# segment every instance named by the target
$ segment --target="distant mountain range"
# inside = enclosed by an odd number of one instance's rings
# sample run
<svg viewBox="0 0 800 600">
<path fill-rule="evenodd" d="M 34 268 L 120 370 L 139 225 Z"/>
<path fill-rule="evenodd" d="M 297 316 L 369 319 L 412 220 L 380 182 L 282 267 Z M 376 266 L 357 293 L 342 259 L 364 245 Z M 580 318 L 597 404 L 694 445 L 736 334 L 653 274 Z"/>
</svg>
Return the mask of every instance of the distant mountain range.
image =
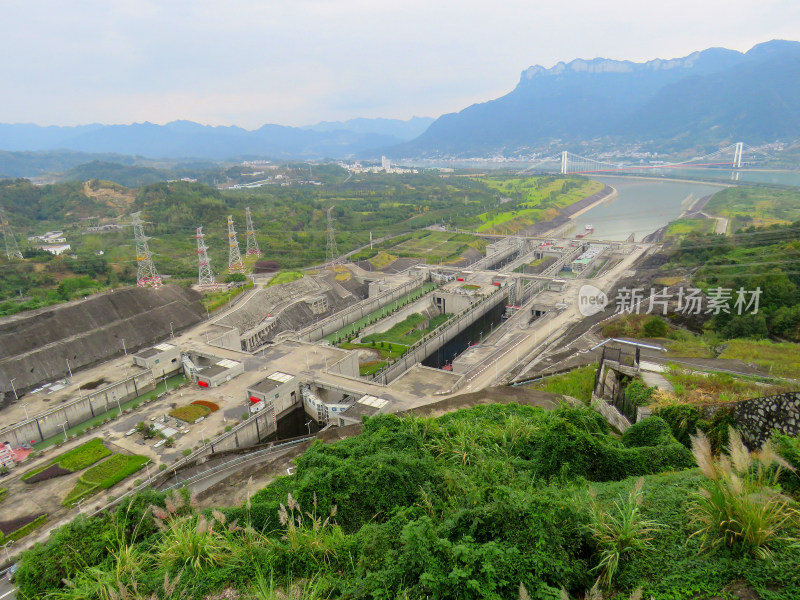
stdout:
<svg viewBox="0 0 800 600">
<path fill-rule="evenodd" d="M 302 128 L 304 129 L 323 132 L 348 131 L 354 133 L 388 135 L 403 140 L 411 140 L 422 134 L 435 119 L 428 117 L 414 117 L 407 121 L 396 119 L 372 118 L 373 119 L 361 118 L 351 119 L 346 121 L 324 122 Z"/>
<path fill-rule="evenodd" d="M 740 140 L 754 142 L 800 138 L 800 43 L 776 40 L 755 46 L 745 54 L 716 47 L 681 58 L 638 63 L 599 58 L 560 63 L 549 69 L 536 65 L 525 70 L 514 90 L 501 98 L 468 107 L 459 112 L 441 116 L 417 139 L 387 151 L 390 156 L 475 156 L 501 151 L 507 153 L 556 141 L 567 145 L 599 138 L 620 141 L 654 142 L 662 147 L 686 147 L 698 144 Z"/>
<path fill-rule="evenodd" d="M 755 142 L 800 139 L 800 42 L 776 40 L 755 46 L 747 54 L 716 47 L 675 59 L 639 63 L 600 58 L 559 63 L 550 69 L 535 65 L 523 71 L 518 85 L 505 96 L 433 119 L 416 117 L 407 121 L 388 119 L 356 119 L 340 122 L 323 122 L 302 128 L 267 124 L 253 132 L 236 126 L 207 126 L 184 120 L 165 124 L 89 125 L 70 127 L 44 127 L 28 124 L 0 125 L 0 174 L 16 174 L 48 162 L 39 155 L 22 155 L 18 152 L 59 153 L 53 163 L 73 165 L 78 156 L 68 152 L 93 154 L 93 160 L 107 161 L 109 154 L 145 156 L 156 159 L 219 160 L 254 157 L 281 159 L 376 158 L 383 154 L 394 157 L 483 156 L 500 152 L 510 154 L 553 146 L 559 149 L 576 148 L 579 142 L 639 142 L 660 151 L 737 141 Z"/>
<path fill-rule="evenodd" d="M 336 123 L 325 122 L 304 128 L 268 125 L 252 131 L 233 126 L 207 126 L 188 121 L 176 121 L 161 125 L 146 122 L 128 125 L 106 125 L 96 124 L 67 127 L 50 126 L 46 127 L 30 124 L 0 124 L 0 151 L 69 151 L 87 153 L 112 153 L 173 159 L 188 158 L 223 160 L 235 157 L 259 156 L 280 159 L 309 158 L 340 158 L 358 155 L 378 147 L 391 146 L 418 136 L 433 119 L 415 118 L 408 121 L 385 119 L 358 119 Z"/>
</svg>

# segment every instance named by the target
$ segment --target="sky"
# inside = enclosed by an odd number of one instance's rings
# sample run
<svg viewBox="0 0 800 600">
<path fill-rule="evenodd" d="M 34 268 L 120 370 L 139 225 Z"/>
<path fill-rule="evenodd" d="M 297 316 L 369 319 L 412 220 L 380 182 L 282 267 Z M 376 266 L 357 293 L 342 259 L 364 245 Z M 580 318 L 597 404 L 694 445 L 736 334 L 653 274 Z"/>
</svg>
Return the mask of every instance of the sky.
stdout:
<svg viewBox="0 0 800 600">
<path fill-rule="evenodd" d="M 42 125 L 149 122 L 164 123 L 181 118 L 211 125 L 238 125 L 252 130 L 268 122 L 294 126 L 359 117 L 409 118 L 413 116 L 437 116 L 503 95 L 515 87 L 522 70 L 536 63 L 548 67 L 560 61 L 598 57 L 639 61 L 682 56 L 715 45 L 743 51 L 767 39 L 800 39 L 800 3 L 795 0 L 510 0 L 223 0 L 0 0 L 0 123 L 36 123 Z"/>
</svg>

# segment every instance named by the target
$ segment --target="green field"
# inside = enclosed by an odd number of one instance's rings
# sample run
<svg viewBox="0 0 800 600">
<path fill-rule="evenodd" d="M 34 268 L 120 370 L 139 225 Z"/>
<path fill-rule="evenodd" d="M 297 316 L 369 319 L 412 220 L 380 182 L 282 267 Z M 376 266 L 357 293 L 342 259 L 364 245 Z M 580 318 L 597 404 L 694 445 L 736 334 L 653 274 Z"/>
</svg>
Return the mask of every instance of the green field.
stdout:
<svg viewBox="0 0 800 600">
<path fill-rule="evenodd" d="M 730 231 L 736 231 L 744 227 L 784 224 L 800 220 L 800 192 L 795 189 L 790 190 L 771 188 L 753 188 L 741 186 L 727 188 L 715 194 L 706 205 L 705 212 L 731 219 Z"/>
<path fill-rule="evenodd" d="M 513 234 L 537 222 L 551 219 L 558 215 L 559 210 L 602 190 L 604 184 L 577 176 L 565 177 L 542 176 L 538 177 L 491 177 L 481 179 L 485 184 L 511 200 L 500 205 L 495 209 L 479 215 L 482 223 L 477 230 L 482 232 L 505 234 Z"/>
<path fill-rule="evenodd" d="M 415 258 L 424 260 L 429 264 L 451 264 L 462 260 L 464 254 L 471 249 L 480 253 L 484 253 L 487 243 L 484 239 L 470 234 L 441 231 L 422 230 L 403 235 L 374 246 L 372 249 L 365 249 L 353 255 L 353 260 L 369 260 L 375 268 L 381 268 L 389 264 L 397 258 Z"/>
<path fill-rule="evenodd" d="M 85 468 L 93 464 L 99 460 L 111 454 L 110 450 L 104 446 L 103 441 L 99 438 L 94 438 L 69 451 L 58 455 L 42 466 L 27 472 L 22 475 L 21 479 L 25 480 L 53 465 L 57 465 L 64 469 L 74 472 Z"/>
<path fill-rule="evenodd" d="M 79 500 L 95 494 L 102 490 L 107 489 L 144 467 L 145 463 L 151 461 L 148 457 L 140 455 L 131 455 L 113 454 L 111 457 L 89 469 L 82 475 L 74 488 L 62 501 L 63 506 L 70 507 Z"/>
<path fill-rule="evenodd" d="M 450 319 L 454 315 L 450 314 L 444 314 L 429 318 L 419 313 L 413 313 L 401 322 L 395 324 L 388 331 L 366 335 L 361 340 L 362 345 L 380 341 L 410 346 L 429 333 Z"/>
<path fill-rule="evenodd" d="M 680 219 L 670 222 L 664 235 L 664 240 L 672 238 L 685 236 L 691 233 L 704 234 L 713 232 L 715 227 L 716 221 L 712 219 Z"/>
</svg>

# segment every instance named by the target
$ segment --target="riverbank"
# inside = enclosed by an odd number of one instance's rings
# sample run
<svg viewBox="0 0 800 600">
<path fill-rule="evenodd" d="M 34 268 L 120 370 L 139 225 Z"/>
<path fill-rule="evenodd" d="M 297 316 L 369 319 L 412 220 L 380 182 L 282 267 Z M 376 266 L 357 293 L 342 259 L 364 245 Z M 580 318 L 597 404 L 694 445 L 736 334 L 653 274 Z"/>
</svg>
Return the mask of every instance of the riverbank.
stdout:
<svg viewBox="0 0 800 600">
<path fill-rule="evenodd" d="M 518 232 L 517 235 L 524 236 L 554 236 L 556 232 L 568 225 L 572 225 L 574 219 L 605 201 L 617 196 L 617 189 L 605 184 L 603 189 L 572 204 L 563 208 L 559 211 L 559 215 L 551 219 L 533 224 Z"/>
</svg>

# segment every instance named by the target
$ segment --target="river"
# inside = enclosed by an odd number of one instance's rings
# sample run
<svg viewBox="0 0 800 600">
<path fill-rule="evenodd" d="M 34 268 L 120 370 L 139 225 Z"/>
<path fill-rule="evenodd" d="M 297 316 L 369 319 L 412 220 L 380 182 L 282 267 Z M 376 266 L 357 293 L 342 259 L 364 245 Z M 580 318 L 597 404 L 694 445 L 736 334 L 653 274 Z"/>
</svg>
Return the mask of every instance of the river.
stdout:
<svg viewBox="0 0 800 600">
<path fill-rule="evenodd" d="M 590 238 L 613 240 L 626 240 L 632 233 L 636 242 L 680 216 L 685 209 L 698 199 L 721 190 L 721 186 L 708 184 L 661 180 L 648 178 L 600 177 L 591 176 L 595 179 L 615 188 L 618 195 L 597 205 L 576 218 L 574 229 L 563 231 L 563 235 L 573 235 L 584 230 L 585 225 L 590 224 L 595 228 Z"/>
</svg>

